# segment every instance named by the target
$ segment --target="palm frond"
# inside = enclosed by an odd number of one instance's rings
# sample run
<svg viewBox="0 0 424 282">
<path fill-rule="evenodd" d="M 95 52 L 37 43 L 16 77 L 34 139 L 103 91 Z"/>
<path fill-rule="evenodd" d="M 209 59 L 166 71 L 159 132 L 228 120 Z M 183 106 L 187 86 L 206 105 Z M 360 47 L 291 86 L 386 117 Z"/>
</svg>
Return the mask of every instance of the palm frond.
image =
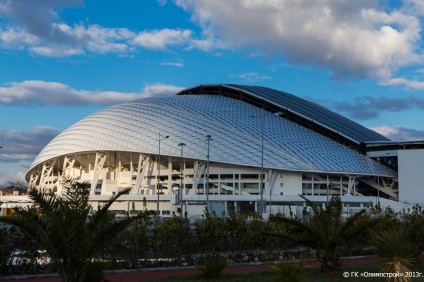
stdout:
<svg viewBox="0 0 424 282">
<path fill-rule="evenodd" d="M 93 260 L 96 253 L 100 248 L 112 240 L 121 231 L 133 221 L 141 216 L 118 220 L 110 220 L 108 208 L 123 194 L 128 193 L 129 189 L 125 189 L 110 198 L 96 214 L 89 216 L 91 208 L 89 201 L 89 184 L 69 180 L 64 182 L 64 190 L 62 195 L 55 195 L 34 189 L 29 192 L 29 197 L 34 201 L 34 206 L 25 208 L 17 208 L 14 216 L 0 217 L 0 221 L 15 225 L 39 243 L 47 251 L 62 277 L 66 281 L 100 281 L 105 264 Z"/>
<path fill-rule="evenodd" d="M 278 236 L 284 240 L 287 246 L 300 245 L 316 250 L 317 258 L 322 264 L 321 268 L 325 271 L 331 271 L 338 270 L 342 264 L 340 259 L 342 246 L 359 234 L 377 223 L 377 221 L 371 223 L 355 224 L 364 214 L 364 210 L 346 220 L 343 216 L 343 205 L 339 197 L 332 197 L 325 209 L 311 201 L 306 197 L 298 195 L 304 199 L 307 205 L 311 207 L 313 214 L 308 221 L 304 222 L 295 219 L 287 218 L 281 218 L 278 220 L 291 226 L 291 233 L 285 234 L 274 232 L 264 233 L 269 235 Z"/>
<path fill-rule="evenodd" d="M 93 230 L 97 228 L 104 220 L 108 216 L 108 212 L 111 205 L 121 196 L 128 193 L 131 189 L 132 188 L 126 188 L 111 196 L 108 201 L 105 202 L 101 207 L 90 219 L 90 226 Z"/>
</svg>

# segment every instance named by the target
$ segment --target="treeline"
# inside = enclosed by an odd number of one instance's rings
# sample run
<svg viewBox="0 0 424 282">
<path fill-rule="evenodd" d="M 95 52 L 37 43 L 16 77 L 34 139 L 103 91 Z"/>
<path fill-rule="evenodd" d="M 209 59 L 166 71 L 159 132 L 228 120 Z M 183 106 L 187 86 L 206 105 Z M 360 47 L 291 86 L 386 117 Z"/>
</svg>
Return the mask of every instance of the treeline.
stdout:
<svg viewBox="0 0 424 282">
<path fill-rule="evenodd" d="M 346 230 L 334 230 L 335 226 L 345 223 L 349 220 L 334 215 L 337 210 L 338 200 L 333 198 L 327 210 L 317 208 L 308 221 L 303 221 L 292 216 L 288 218 L 280 214 L 271 215 L 268 221 L 263 221 L 261 215 L 256 213 L 245 214 L 233 213 L 228 217 L 218 217 L 205 211 L 203 218 L 191 225 L 187 216 L 176 214 L 169 218 L 159 218 L 153 212 L 145 211 L 92 257 L 108 264 L 108 269 L 128 269 L 152 267 L 200 265 L 206 258 L 217 254 L 225 256 L 229 263 L 261 261 L 274 261 L 313 258 L 326 252 L 335 252 L 336 259 L 344 256 L 377 254 L 375 239 L 385 230 L 397 230 L 403 242 L 407 242 L 414 252 L 421 253 L 424 249 L 424 210 L 416 204 L 410 212 L 396 213 L 389 209 L 382 211 L 378 206 L 372 208 L 370 213 L 362 214 L 355 219 Z M 37 241 L 14 226 L 4 224 L 0 230 L 0 272 L 2 276 L 12 275 L 46 273 L 55 272 L 56 267 L 50 263 L 49 258 Z M 305 244 L 300 241 L 306 233 L 304 228 L 309 228 L 316 240 L 317 246 Z M 326 246 L 325 240 L 331 240 L 329 233 L 334 235 L 334 240 L 339 240 L 337 249 L 323 250 Z M 365 226 L 369 226 L 348 240 L 340 237 L 344 234 L 336 232 L 352 232 Z M 120 219 L 109 213 L 105 221 L 116 221 Z M 319 238 L 322 234 L 327 238 Z M 332 208 L 334 214 L 329 214 Z M 329 246 L 333 243 L 327 242 Z"/>
</svg>

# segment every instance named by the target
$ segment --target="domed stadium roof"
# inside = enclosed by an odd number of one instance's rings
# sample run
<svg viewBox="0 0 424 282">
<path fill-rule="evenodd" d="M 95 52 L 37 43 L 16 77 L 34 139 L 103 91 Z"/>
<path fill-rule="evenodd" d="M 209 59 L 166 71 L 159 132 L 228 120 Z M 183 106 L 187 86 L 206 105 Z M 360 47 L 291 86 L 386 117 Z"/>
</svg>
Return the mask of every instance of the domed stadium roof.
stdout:
<svg viewBox="0 0 424 282">
<path fill-rule="evenodd" d="M 65 155 L 97 151 L 121 151 L 158 155 L 158 141 L 161 135 L 161 155 L 180 157 L 179 143 L 185 143 L 184 158 L 207 160 L 207 146 L 206 135 L 211 135 L 210 148 L 210 162 L 256 167 L 261 167 L 261 152 L 263 139 L 263 167 L 292 171 L 322 172 L 342 174 L 395 176 L 395 172 L 340 142 L 295 122 L 283 112 L 275 114 L 286 98 L 269 94 L 262 96 L 255 94 L 244 98 L 198 92 L 194 95 L 184 95 L 193 93 L 181 91 L 177 96 L 143 99 L 110 107 L 89 116 L 69 127 L 52 140 L 38 155 L 31 166 L 27 176 L 39 165 Z M 322 117 L 318 124 L 330 131 L 337 132 L 351 140 L 359 141 L 359 139 L 388 140 L 380 135 L 345 118 L 342 123 L 346 120 L 357 127 L 348 126 L 347 131 L 352 131 L 350 135 L 341 130 L 342 125 L 333 124 L 335 120 L 325 123 L 325 119 L 336 114 L 322 107 L 310 108 L 311 103 L 297 97 L 289 103 L 297 104 L 296 112 L 302 114 L 305 119 L 312 119 L 304 116 L 309 113 L 317 114 L 316 120 Z M 225 87 L 239 91 L 256 89 L 252 87 L 229 85 L 215 85 L 216 88 Z M 258 107 L 252 100 L 255 96 L 266 99 L 268 107 Z M 269 88 L 257 88 L 262 91 Z M 286 107 L 286 111 L 294 111 Z M 166 134 L 169 138 L 163 139 Z M 359 133 L 355 134 L 356 128 Z"/>
</svg>

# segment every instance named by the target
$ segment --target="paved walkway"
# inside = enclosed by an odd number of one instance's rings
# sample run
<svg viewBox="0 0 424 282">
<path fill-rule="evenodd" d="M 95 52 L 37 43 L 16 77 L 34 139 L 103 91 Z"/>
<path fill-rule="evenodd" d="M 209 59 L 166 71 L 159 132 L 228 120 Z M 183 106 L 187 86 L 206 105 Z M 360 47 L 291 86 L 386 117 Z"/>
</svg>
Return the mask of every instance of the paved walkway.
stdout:
<svg viewBox="0 0 424 282">
<path fill-rule="evenodd" d="M 172 277 L 189 277 L 203 274 L 200 270 L 192 267 L 185 268 L 170 268 L 150 269 L 110 273 L 106 274 L 105 278 L 110 281 L 115 282 L 130 282 L 146 280 L 161 279 Z M 233 274 L 266 271 L 271 271 L 263 264 L 256 263 L 256 264 L 233 265 L 225 268 L 223 272 L 227 274 Z M 57 276 L 49 276 L 39 277 L 29 276 L 26 277 L 22 276 L 18 276 L 11 279 L 1 280 L 5 282 L 59 282 L 62 280 Z M 381 261 L 384 259 L 376 257 L 359 257 L 357 258 L 345 259 L 343 262 L 344 265 L 351 264 Z M 317 267 L 321 264 L 315 261 L 310 261 L 305 265 L 312 267 Z"/>
</svg>

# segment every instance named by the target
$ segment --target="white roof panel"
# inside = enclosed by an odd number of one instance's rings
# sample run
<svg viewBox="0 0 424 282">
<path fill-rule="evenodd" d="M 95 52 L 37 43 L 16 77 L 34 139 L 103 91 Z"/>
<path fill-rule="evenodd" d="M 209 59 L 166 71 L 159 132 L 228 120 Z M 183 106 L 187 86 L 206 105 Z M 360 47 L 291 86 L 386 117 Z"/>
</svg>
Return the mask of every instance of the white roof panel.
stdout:
<svg viewBox="0 0 424 282">
<path fill-rule="evenodd" d="M 262 128 L 264 139 L 264 167 L 295 171 L 305 171 L 367 175 L 379 175 L 394 176 L 395 172 L 373 160 L 341 144 L 292 122 L 274 115 L 242 101 L 226 97 L 213 95 L 181 95 L 169 97 L 149 98 L 114 106 L 93 114 L 69 127 L 56 137 L 41 151 L 32 164 L 31 168 L 55 157 L 74 153 L 90 151 L 127 151 L 151 154 L 157 154 L 159 133 L 170 137 L 161 142 L 161 154 L 179 157 L 180 153 L 179 143 L 185 142 L 184 156 L 188 158 L 206 160 L 207 150 L 206 134 L 213 135 L 210 144 L 210 161 L 239 165 L 260 167 L 261 163 Z"/>
</svg>

